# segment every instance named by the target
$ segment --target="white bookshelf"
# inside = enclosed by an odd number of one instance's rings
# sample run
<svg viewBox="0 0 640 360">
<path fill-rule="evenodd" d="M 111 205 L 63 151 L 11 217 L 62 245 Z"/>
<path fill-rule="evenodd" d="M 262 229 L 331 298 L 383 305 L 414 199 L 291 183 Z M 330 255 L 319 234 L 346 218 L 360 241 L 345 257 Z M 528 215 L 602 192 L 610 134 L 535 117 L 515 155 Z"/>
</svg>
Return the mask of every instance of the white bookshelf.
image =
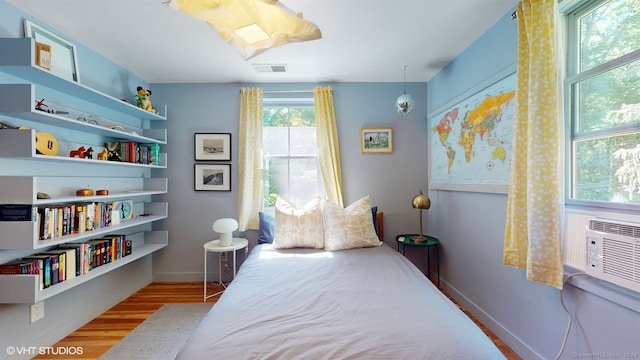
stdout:
<svg viewBox="0 0 640 360">
<path fill-rule="evenodd" d="M 133 243 L 132 254 L 116 261 L 96 268 L 85 274 L 40 290 L 39 275 L 0 275 L 0 303 L 35 303 L 59 294 L 168 246 L 168 232 L 154 231 L 152 225 L 168 216 L 168 203 L 155 198 L 168 192 L 168 179 L 153 176 L 152 170 L 167 168 L 167 154 L 160 152 L 157 165 L 103 160 L 98 160 L 97 154 L 104 149 L 105 143 L 114 141 L 167 145 L 167 130 L 156 125 L 166 120 L 166 107 L 162 114 L 151 113 L 135 106 L 134 99 L 119 99 L 76 82 L 59 77 L 34 64 L 35 40 L 31 38 L 1 38 L 0 43 L 0 71 L 9 75 L 7 83 L 0 85 L 0 120 L 13 126 L 28 126 L 26 130 L 0 129 L 0 157 L 24 167 L 25 171 L 0 177 L 0 204 L 22 205 L 31 206 L 31 219 L 20 221 L 0 221 L 0 251 L 8 251 L 19 257 L 44 251 L 62 244 L 83 242 L 111 234 L 125 234 Z M 41 207 L 122 200 L 133 200 L 133 218 L 123 220 L 118 224 L 40 241 L 36 210 Z M 57 155 L 43 155 L 36 152 L 38 132 L 47 132 L 55 137 L 59 145 Z M 70 157 L 69 152 L 80 146 L 90 147 L 94 150 L 93 159 Z M 75 191 L 82 188 L 109 190 L 109 195 L 76 196 Z M 37 110 L 35 104 L 43 99 L 50 105 L 47 109 L 61 110 L 52 112 Z M 38 193 L 46 193 L 50 198 L 38 199 Z"/>
</svg>

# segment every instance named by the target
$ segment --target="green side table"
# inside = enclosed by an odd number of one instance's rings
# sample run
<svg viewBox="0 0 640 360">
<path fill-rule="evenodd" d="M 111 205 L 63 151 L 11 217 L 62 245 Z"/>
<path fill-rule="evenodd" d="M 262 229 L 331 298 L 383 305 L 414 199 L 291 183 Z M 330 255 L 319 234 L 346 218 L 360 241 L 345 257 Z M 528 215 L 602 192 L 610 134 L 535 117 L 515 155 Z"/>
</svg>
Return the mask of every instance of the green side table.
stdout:
<svg viewBox="0 0 640 360">
<path fill-rule="evenodd" d="M 400 246 L 402 243 L 402 254 L 405 255 L 405 249 L 407 246 L 412 247 L 422 247 L 427 249 L 427 277 L 429 277 L 430 267 L 430 250 L 432 247 L 435 248 L 436 255 L 437 271 L 437 280 L 438 288 L 440 288 L 439 258 L 439 240 L 433 236 L 423 235 L 424 241 L 418 241 L 412 240 L 412 237 L 416 237 L 420 234 L 401 234 L 396 236 L 397 246 L 397 251 L 400 251 Z"/>
</svg>

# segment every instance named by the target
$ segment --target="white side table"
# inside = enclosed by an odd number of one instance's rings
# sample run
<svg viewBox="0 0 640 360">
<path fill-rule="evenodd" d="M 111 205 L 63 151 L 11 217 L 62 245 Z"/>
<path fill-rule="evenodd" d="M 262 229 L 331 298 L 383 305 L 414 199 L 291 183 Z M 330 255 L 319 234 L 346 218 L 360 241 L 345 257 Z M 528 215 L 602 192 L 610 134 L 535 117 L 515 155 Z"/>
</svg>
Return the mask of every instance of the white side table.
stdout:
<svg viewBox="0 0 640 360">
<path fill-rule="evenodd" d="M 248 252 L 248 240 L 244 238 L 233 238 L 230 246 L 220 246 L 220 241 L 216 240 L 210 241 L 204 244 L 204 301 L 223 292 L 223 290 L 211 295 L 207 295 L 207 253 L 212 252 L 217 253 L 232 252 L 233 256 L 233 279 L 235 278 L 236 272 L 236 251 L 245 248 L 245 258 Z M 222 280 L 222 257 L 219 255 L 219 279 L 218 283 L 226 290 L 226 286 Z"/>
</svg>

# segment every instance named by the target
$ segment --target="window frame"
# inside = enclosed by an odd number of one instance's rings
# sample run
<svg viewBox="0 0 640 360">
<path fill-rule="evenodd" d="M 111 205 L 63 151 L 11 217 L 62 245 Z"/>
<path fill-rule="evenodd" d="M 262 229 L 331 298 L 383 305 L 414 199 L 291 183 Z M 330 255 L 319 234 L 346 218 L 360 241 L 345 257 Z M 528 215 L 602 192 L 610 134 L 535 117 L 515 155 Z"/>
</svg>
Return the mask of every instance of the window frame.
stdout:
<svg viewBox="0 0 640 360">
<path fill-rule="evenodd" d="M 605 135 L 613 136 L 635 132 L 640 133 L 640 124 L 633 124 L 617 127 L 613 129 L 601 130 L 578 133 L 578 104 L 576 100 L 579 95 L 576 88 L 581 82 L 636 61 L 640 61 L 640 48 L 619 57 L 597 65 L 581 72 L 579 70 L 579 60 L 580 44 L 578 23 L 583 16 L 610 0 L 560 0 L 560 12 L 563 16 L 563 24 L 565 47 L 566 70 L 564 86 L 565 146 L 565 161 L 569 165 L 565 167 L 565 206 L 574 208 L 599 211 L 636 212 L 640 211 L 640 204 L 625 203 L 608 201 L 586 200 L 573 198 L 574 194 L 574 186 L 577 174 L 577 166 L 574 160 L 574 153 L 576 149 L 577 141 L 592 138 L 596 138 Z"/>
<path fill-rule="evenodd" d="M 277 97 L 273 98 L 265 97 L 263 99 L 263 109 L 272 108 L 314 108 L 315 105 L 313 96 L 311 97 L 287 98 Z M 290 155 L 286 156 L 280 155 L 268 155 L 263 151 L 261 160 L 264 168 L 265 162 L 269 159 L 293 159 L 297 160 L 306 159 L 316 159 L 316 185 L 321 196 L 325 198 L 325 191 L 320 167 L 318 149 L 315 156 L 309 155 Z M 265 191 L 263 199 L 263 208 L 266 210 L 270 210 L 274 209 L 274 206 L 267 206 L 265 200 L 268 195 L 268 187 L 266 181 L 263 184 Z M 288 130 L 287 135 L 289 139 L 288 143 L 291 144 L 291 132 Z M 288 187 L 290 189 L 290 173 L 287 177 Z M 264 117 L 263 119 L 263 130 L 264 128 Z"/>
</svg>

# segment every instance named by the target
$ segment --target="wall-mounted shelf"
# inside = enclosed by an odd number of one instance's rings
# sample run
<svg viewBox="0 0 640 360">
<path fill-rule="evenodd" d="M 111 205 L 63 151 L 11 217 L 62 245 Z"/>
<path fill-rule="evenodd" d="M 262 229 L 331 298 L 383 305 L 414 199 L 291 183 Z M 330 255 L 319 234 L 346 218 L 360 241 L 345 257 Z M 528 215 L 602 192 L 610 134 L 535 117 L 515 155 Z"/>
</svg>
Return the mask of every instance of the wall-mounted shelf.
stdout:
<svg viewBox="0 0 640 360">
<path fill-rule="evenodd" d="M 35 89 L 38 85 L 30 84 L 0 84 L 0 93 L 3 94 L 0 98 L 0 114 L 2 114 L 23 120 L 27 120 L 71 130 L 76 130 L 122 140 L 139 142 L 140 143 L 149 143 L 166 144 L 167 134 L 165 129 L 141 129 L 139 133 L 132 133 L 110 128 L 103 126 L 81 121 L 58 114 L 49 113 L 35 109 Z M 17 126 L 22 125 L 17 123 L 12 125 Z"/>
<path fill-rule="evenodd" d="M 166 120 L 165 116 L 154 114 L 144 110 L 132 104 L 95 90 L 77 82 L 72 81 L 56 76 L 45 69 L 35 65 L 35 40 L 31 38 L 0 38 L 0 71 L 23 79 L 31 83 L 46 87 L 84 101 L 122 113 L 147 120 Z"/>
<path fill-rule="evenodd" d="M 0 131 L 0 157 L 19 158 L 49 161 L 72 162 L 81 162 L 84 164 L 94 164 L 108 166 L 127 166 L 157 168 L 166 168 L 167 157 L 165 153 L 159 153 L 159 165 L 131 163 L 127 162 L 110 161 L 72 157 L 65 157 L 64 154 L 54 155 L 42 155 L 36 153 L 37 133 L 34 129 L 24 130 L 11 130 L 5 129 Z"/>
<path fill-rule="evenodd" d="M 96 268 L 83 275 L 77 276 L 73 278 L 40 290 L 39 285 L 39 275 L 0 275 L 0 289 L 12 289 L 9 291 L 0 291 L 0 302 L 5 304 L 14 303 L 33 304 L 59 294 L 70 289 L 139 259 L 168 246 L 168 233 L 165 231 L 151 231 L 129 235 L 128 234 L 127 239 L 132 240 L 133 244 L 132 254 L 110 263 Z"/>
<path fill-rule="evenodd" d="M 152 122 L 166 120 L 166 107 L 163 115 L 148 112 L 130 103 L 90 88 L 80 83 L 59 77 L 40 67 L 35 65 L 35 40 L 31 38 L 0 38 L 0 72 L 8 74 L 6 84 L 0 84 L 0 115 L 3 121 L 15 127 L 25 125 L 31 130 L 0 129 L 0 158 L 9 159 L 14 172 L 4 173 L 21 176 L 0 176 L 0 204 L 25 205 L 32 215 L 21 221 L 11 216 L 10 221 L 0 221 L 0 251 L 19 257 L 63 244 L 81 242 L 112 234 L 125 235 L 133 244 L 132 254 L 111 263 L 97 267 L 86 274 L 64 281 L 41 290 L 39 275 L 0 275 L 0 303 L 35 303 L 54 296 L 153 253 L 168 245 L 168 233 L 164 231 L 152 231 L 152 224 L 168 217 L 168 202 L 153 201 L 154 196 L 168 193 L 168 179 L 154 178 L 151 170 L 167 168 L 167 154 L 158 152 L 158 146 L 167 144 L 167 130 L 153 127 Z M 110 225 L 109 219 L 98 212 L 94 213 L 101 227 L 88 231 L 64 221 L 64 212 L 89 203 L 102 203 L 96 209 L 109 209 L 120 205 L 109 202 L 131 200 L 121 205 L 130 204 L 132 217 Z M 98 154 L 111 142 L 135 142 L 123 150 L 140 151 L 139 157 L 152 164 L 98 160 Z M 59 149 L 55 156 L 37 154 L 38 137 L 46 138 L 37 131 L 49 133 L 55 137 Z M 40 241 L 39 217 L 62 220 L 54 231 L 42 230 L 51 238 Z M 93 159 L 69 157 L 69 153 L 81 147 L 94 149 Z M 81 197 L 75 195 L 76 189 L 109 190 L 109 195 Z M 54 109 L 53 113 L 36 109 L 36 104 L 44 98 L 49 110 Z M 91 218 L 85 215 L 93 205 L 88 205 L 81 214 L 89 219 L 79 224 L 91 224 Z M 38 200 L 38 193 L 46 193 L 50 198 Z M 53 218 L 40 215 L 45 211 L 54 214 Z M 64 176 L 47 176 L 61 172 Z M 40 167 L 42 163 L 56 165 Z M 141 144 L 156 144 L 151 146 L 137 146 Z M 112 177 L 103 175 L 114 173 Z"/>
<path fill-rule="evenodd" d="M 41 205 L 80 202 L 105 201 L 134 198 L 167 193 L 168 189 L 168 178 L 135 178 L 113 177 L 78 177 L 56 176 L 51 177 L 43 176 L 8 176 L 2 178 L 2 186 L 0 186 L 0 199 L 6 204 L 24 204 Z M 109 190 L 109 195 L 79 196 L 75 195 L 75 191 L 82 188 L 87 188 L 95 190 L 104 189 Z M 49 199 L 38 199 L 38 193 L 45 193 L 49 195 Z"/>
<path fill-rule="evenodd" d="M 81 233 L 63 236 L 51 239 L 43 240 L 38 240 L 39 234 L 38 223 L 35 221 L 0 221 L 0 233 L 3 237 L 0 242 L 0 249 L 32 250 L 41 249 L 70 242 L 75 242 L 108 234 L 122 232 L 123 230 L 150 223 L 167 218 L 168 214 L 168 203 L 164 202 L 144 202 L 133 205 L 139 210 L 134 214 L 133 219 L 127 220 L 123 220 L 118 224 L 104 227 Z"/>
</svg>

